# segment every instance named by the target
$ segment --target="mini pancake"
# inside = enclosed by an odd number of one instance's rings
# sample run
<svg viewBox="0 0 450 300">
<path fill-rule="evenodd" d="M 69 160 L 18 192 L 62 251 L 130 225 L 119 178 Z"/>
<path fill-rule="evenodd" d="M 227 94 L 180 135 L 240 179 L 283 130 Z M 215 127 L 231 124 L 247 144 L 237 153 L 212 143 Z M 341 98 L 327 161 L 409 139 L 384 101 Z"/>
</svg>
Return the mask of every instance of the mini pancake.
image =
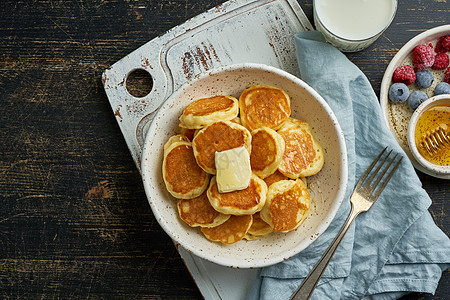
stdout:
<svg viewBox="0 0 450 300">
<path fill-rule="evenodd" d="M 275 131 L 267 127 L 263 127 L 254 130 L 251 132 L 252 138 L 252 151 L 250 155 L 250 160 L 252 171 L 257 175 L 263 179 L 272 174 L 276 171 L 282 159 L 285 148 L 285 143 L 283 138 Z"/>
<path fill-rule="evenodd" d="M 180 117 L 180 127 L 191 129 L 199 129 L 218 121 L 228 121 L 238 116 L 239 110 L 239 104 L 236 98 L 229 96 L 218 95 L 213 97 L 198 99 L 186 107 Z"/>
<path fill-rule="evenodd" d="M 208 173 L 212 174 L 216 174 L 215 159 L 215 152 L 219 152 L 244 146 L 251 154 L 251 134 L 245 127 L 230 121 L 221 122 L 221 121 L 212 124 L 200 130 L 195 136 L 192 142 L 196 161 L 201 168 Z"/>
<path fill-rule="evenodd" d="M 177 142 L 190 142 L 188 138 L 185 135 L 181 134 L 176 134 L 178 135 L 171 136 L 167 141 L 164 146 L 164 154 L 166 153 L 169 147 L 173 144 Z"/>
<path fill-rule="evenodd" d="M 289 178 L 283 174 L 278 170 L 276 172 L 271 175 L 265 178 L 264 180 L 266 183 L 268 188 L 274 183 L 283 180 L 289 180 Z M 304 181 L 302 182 L 306 185 L 304 186 L 307 187 L 307 177 L 299 177 L 298 179 Z"/>
<path fill-rule="evenodd" d="M 291 112 L 289 95 L 283 90 L 278 88 L 267 85 L 255 85 L 245 90 L 244 90 L 239 99 L 240 115 L 241 121 L 243 125 L 251 130 L 253 130 L 264 126 L 276 130 L 289 118 Z"/>
<path fill-rule="evenodd" d="M 245 189 L 226 193 L 219 193 L 215 176 L 212 178 L 207 191 L 207 195 L 210 202 L 214 209 L 224 214 L 241 215 L 250 215 L 261 210 L 265 203 L 266 202 L 267 186 L 264 181 L 252 173 L 249 186 Z"/>
<path fill-rule="evenodd" d="M 237 242 L 243 239 L 251 226 L 253 221 L 252 215 L 236 216 L 233 215 L 224 223 L 218 226 L 211 228 L 201 228 L 201 230 L 207 239 L 213 241 L 217 241 L 221 242 L 225 244 L 232 244 Z"/>
<path fill-rule="evenodd" d="M 166 187 L 170 194 L 176 198 L 183 199 L 190 199 L 200 196 L 207 188 L 209 183 L 210 175 L 205 172 L 198 166 L 194 156 L 192 144 L 193 143 L 182 140 L 180 141 L 176 141 L 177 137 L 169 139 L 169 140 L 164 147 L 164 155 L 162 167 L 163 179 L 165 183 Z"/>
<path fill-rule="evenodd" d="M 271 187 L 269 186 L 273 184 L 274 183 L 283 180 L 288 180 L 289 178 L 277 170 L 274 173 L 269 176 L 263 179 L 266 183 L 267 187 Z"/>
<path fill-rule="evenodd" d="M 187 137 L 189 141 L 192 141 L 195 135 L 196 131 L 196 129 L 189 129 L 180 127 L 180 134 L 181 134 Z"/>
<path fill-rule="evenodd" d="M 237 118 L 234 118 L 231 120 L 230 121 L 237 124 L 242 125 L 242 123 L 239 117 L 235 117 Z"/>
<path fill-rule="evenodd" d="M 253 215 L 253 222 L 245 237 L 245 239 L 250 240 L 254 240 L 268 235 L 273 232 L 273 230 L 271 226 L 261 219 L 259 211 Z"/>
<path fill-rule="evenodd" d="M 178 210 L 179 215 L 181 219 L 191 227 L 214 227 L 224 223 L 225 221 L 229 219 L 230 215 L 226 215 L 218 212 L 212 207 L 208 199 L 205 191 L 199 196 L 195 198 L 191 199 L 180 199 L 177 204 Z"/>
<path fill-rule="evenodd" d="M 268 191 L 266 204 L 260 213 L 262 219 L 272 227 L 274 232 L 287 232 L 297 228 L 305 220 L 309 213 L 311 202 L 310 196 L 302 180 L 298 179 L 299 180 L 285 180 L 274 183 L 269 187 Z"/>
<path fill-rule="evenodd" d="M 311 128 L 307 122 L 291 118 L 277 131 L 285 141 L 285 151 L 281 162 L 278 168 L 279 171 L 288 177 L 294 179 L 313 175 L 317 173 L 322 169 L 324 162 L 324 153 L 322 148 L 316 139 L 315 139 Z"/>
</svg>

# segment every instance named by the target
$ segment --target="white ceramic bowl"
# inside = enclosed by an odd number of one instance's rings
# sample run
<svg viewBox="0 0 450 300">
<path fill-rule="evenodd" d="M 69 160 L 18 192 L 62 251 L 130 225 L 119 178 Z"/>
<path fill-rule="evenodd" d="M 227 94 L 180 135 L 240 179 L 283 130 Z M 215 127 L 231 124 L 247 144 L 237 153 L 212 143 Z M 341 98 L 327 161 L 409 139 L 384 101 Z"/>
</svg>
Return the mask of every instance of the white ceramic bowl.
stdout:
<svg viewBox="0 0 450 300">
<path fill-rule="evenodd" d="M 239 64 L 219 68 L 197 76 L 191 81 L 185 84 L 167 99 L 155 116 L 148 130 L 142 158 L 142 177 L 149 203 L 156 219 L 162 227 L 175 242 L 194 254 L 209 261 L 226 266 L 242 268 L 253 268 L 271 265 L 286 259 L 302 251 L 323 233 L 334 217 L 343 199 L 347 185 L 347 153 L 343 134 L 334 113 L 318 93 L 305 83 L 289 73 L 269 66 L 258 64 Z M 323 169 L 316 175 L 308 178 L 308 183 L 315 195 L 310 215 L 307 219 L 297 230 L 287 233 L 276 233 L 255 241 L 242 240 L 232 245 L 227 245 L 207 240 L 198 228 L 190 228 L 178 216 L 175 199 L 167 192 L 163 181 L 161 168 L 163 157 L 163 146 L 169 137 L 177 133 L 178 119 L 185 107 L 195 99 L 220 94 L 238 97 L 242 91 L 250 86 L 258 83 L 271 85 L 284 89 L 291 97 L 292 116 L 306 121 L 312 126 L 314 134 L 325 150 L 325 163 Z"/>
<path fill-rule="evenodd" d="M 433 176 L 445 179 L 450 179 L 450 166 L 437 165 L 430 162 L 423 157 L 418 150 L 415 140 L 415 131 L 417 122 L 424 112 L 435 106 L 440 105 L 450 105 L 450 95 L 446 94 L 447 95 L 441 95 L 435 96 L 429 99 L 423 103 L 416 109 L 411 117 L 410 122 L 408 128 L 408 144 L 415 159 L 428 173 L 433 175 Z"/>
<path fill-rule="evenodd" d="M 419 34 L 406 43 L 397 53 L 390 62 L 383 77 L 380 90 L 380 102 L 383 114 L 388 126 L 399 144 L 408 156 L 415 168 L 424 173 L 434 177 L 443 178 L 435 172 L 430 172 L 419 163 L 417 161 L 413 155 L 411 150 L 408 145 L 407 137 L 408 127 L 413 111 L 408 105 L 407 101 L 400 104 L 392 103 L 388 98 L 388 94 L 389 88 L 392 83 L 392 76 L 394 71 L 398 66 L 406 64 L 414 66 L 413 61 L 412 52 L 415 47 L 422 44 L 427 44 L 431 43 L 434 46 L 440 37 L 450 34 L 450 24 L 433 28 Z M 438 83 L 442 81 L 445 70 L 434 70 L 430 69 L 435 78 L 434 83 L 428 89 L 419 89 L 426 93 L 429 97 L 432 97 L 434 89 Z M 420 88 L 415 84 L 408 86 L 411 92 Z"/>
</svg>

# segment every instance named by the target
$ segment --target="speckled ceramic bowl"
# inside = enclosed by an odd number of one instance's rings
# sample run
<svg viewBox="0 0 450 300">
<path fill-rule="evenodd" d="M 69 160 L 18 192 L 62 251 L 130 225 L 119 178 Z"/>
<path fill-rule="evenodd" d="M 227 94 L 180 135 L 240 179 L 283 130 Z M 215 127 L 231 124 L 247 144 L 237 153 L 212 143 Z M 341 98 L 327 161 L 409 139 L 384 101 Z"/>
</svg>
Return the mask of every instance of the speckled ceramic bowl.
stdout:
<svg viewBox="0 0 450 300">
<path fill-rule="evenodd" d="M 242 268 L 253 268 L 271 265 L 286 259 L 302 251 L 323 233 L 334 217 L 343 200 L 347 184 L 347 153 L 343 134 L 334 113 L 323 99 L 308 85 L 289 73 L 269 66 L 258 64 L 238 64 L 224 67 L 199 75 L 171 95 L 158 111 L 148 131 L 142 157 L 142 173 L 144 186 L 149 203 L 156 219 L 162 227 L 175 242 L 194 254 L 209 261 L 226 266 Z M 299 228 L 288 233 L 274 233 L 262 239 L 251 241 L 242 240 L 232 245 L 227 245 L 207 240 L 198 228 L 190 228 L 178 216 L 175 199 L 166 191 L 162 176 L 163 146 L 169 137 L 177 133 L 178 119 L 185 107 L 195 99 L 220 94 L 238 97 L 242 91 L 250 86 L 258 83 L 271 85 L 284 89 L 291 97 L 292 116 L 307 121 L 312 127 L 315 136 L 325 150 L 325 163 L 323 169 L 316 175 L 308 177 L 308 184 L 315 196 L 313 201 L 310 215 Z"/>
<path fill-rule="evenodd" d="M 437 172 L 431 172 L 416 160 L 409 147 L 407 137 L 408 128 L 413 111 L 408 105 L 407 100 L 403 103 L 398 104 L 391 102 L 388 98 L 388 94 L 389 88 L 392 83 L 392 79 L 393 73 L 398 66 L 405 65 L 409 65 L 414 67 L 412 52 L 415 47 L 422 44 L 432 44 L 434 48 L 437 42 L 441 36 L 450 35 L 450 24 L 433 28 L 421 33 L 413 38 L 402 47 L 393 58 L 387 68 L 383 77 L 380 90 L 380 104 L 387 124 L 399 144 L 408 156 L 416 169 L 434 177 L 442 178 Z M 426 89 L 421 89 L 414 83 L 408 87 L 411 93 L 415 90 L 421 90 L 426 93 L 429 97 L 433 97 L 433 92 L 437 84 L 443 81 L 445 70 L 434 70 L 430 68 L 428 70 L 432 72 L 435 79 L 432 85 Z"/>
</svg>

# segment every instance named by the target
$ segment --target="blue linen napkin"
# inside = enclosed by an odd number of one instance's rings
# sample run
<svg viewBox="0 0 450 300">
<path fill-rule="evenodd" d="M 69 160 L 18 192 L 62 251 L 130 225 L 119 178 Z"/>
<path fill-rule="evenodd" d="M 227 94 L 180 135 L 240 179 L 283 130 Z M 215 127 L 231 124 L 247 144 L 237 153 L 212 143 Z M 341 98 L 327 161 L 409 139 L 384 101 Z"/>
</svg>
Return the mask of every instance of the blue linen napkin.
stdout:
<svg viewBox="0 0 450 300">
<path fill-rule="evenodd" d="M 419 292 L 434 293 L 443 271 L 450 267 L 450 240 L 435 224 L 428 211 L 431 201 L 415 172 L 414 168 L 393 136 L 384 121 L 377 97 L 365 75 L 339 51 L 327 43 L 319 32 L 312 31 L 296 34 L 295 39 L 298 62 L 301 78 L 315 89 L 327 102 L 335 113 L 344 133 L 348 151 L 349 171 L 349 186 L 344 200 L 335 218 L 326 231 L 312 244 L 299 254 L 290 259 L 276 265 L 261 269 L 257 278 L 248 294 L 248 299 L 288 299 L 312 269 L 336 235 L 349 214 L 350 208 L 349 198 L 355 183 L 370 163 L 385 146 L 406 157 L 377 201 L 369 211 L 358 216 L 342 241 L 313 294 L 312 299 L 361 299 L 368 295 L 375 300 L 396 299 L 410 292 Z"/>
</svg>

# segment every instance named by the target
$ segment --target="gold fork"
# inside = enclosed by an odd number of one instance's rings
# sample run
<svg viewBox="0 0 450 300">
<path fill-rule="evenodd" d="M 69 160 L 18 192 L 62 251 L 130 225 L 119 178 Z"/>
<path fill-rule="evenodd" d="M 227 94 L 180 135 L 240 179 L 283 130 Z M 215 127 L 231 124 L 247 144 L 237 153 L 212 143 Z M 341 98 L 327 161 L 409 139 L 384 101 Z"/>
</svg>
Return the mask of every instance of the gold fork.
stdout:
<svg viewBox="0 0 450 300">
<path fill-rule="evenodd" d="M 384 180 L 382 179 L 397 157 L 397 153 L 388 163 L 387 161 L 392 152 L 392 149 L 378 165 L 373 173 L 369 175 L 387 150 L 387 146 L 375 159 L 370 165 L 364 173 L 354 189 L 350 199 L 351 203 L 351 211 L 340 231 L 329 247 L 314 268 L 291 297 L 290 299 L 298 299 L 305 300 L 310 298 L 318 282 L 344 236 L 350 226 L 359 213 L 369 210 L 370 208 L 378 198 L 398 167 L 403 157 L 399 158 Z M 381 170 L 384 165 L 385 167 Z"/>
</svg>

